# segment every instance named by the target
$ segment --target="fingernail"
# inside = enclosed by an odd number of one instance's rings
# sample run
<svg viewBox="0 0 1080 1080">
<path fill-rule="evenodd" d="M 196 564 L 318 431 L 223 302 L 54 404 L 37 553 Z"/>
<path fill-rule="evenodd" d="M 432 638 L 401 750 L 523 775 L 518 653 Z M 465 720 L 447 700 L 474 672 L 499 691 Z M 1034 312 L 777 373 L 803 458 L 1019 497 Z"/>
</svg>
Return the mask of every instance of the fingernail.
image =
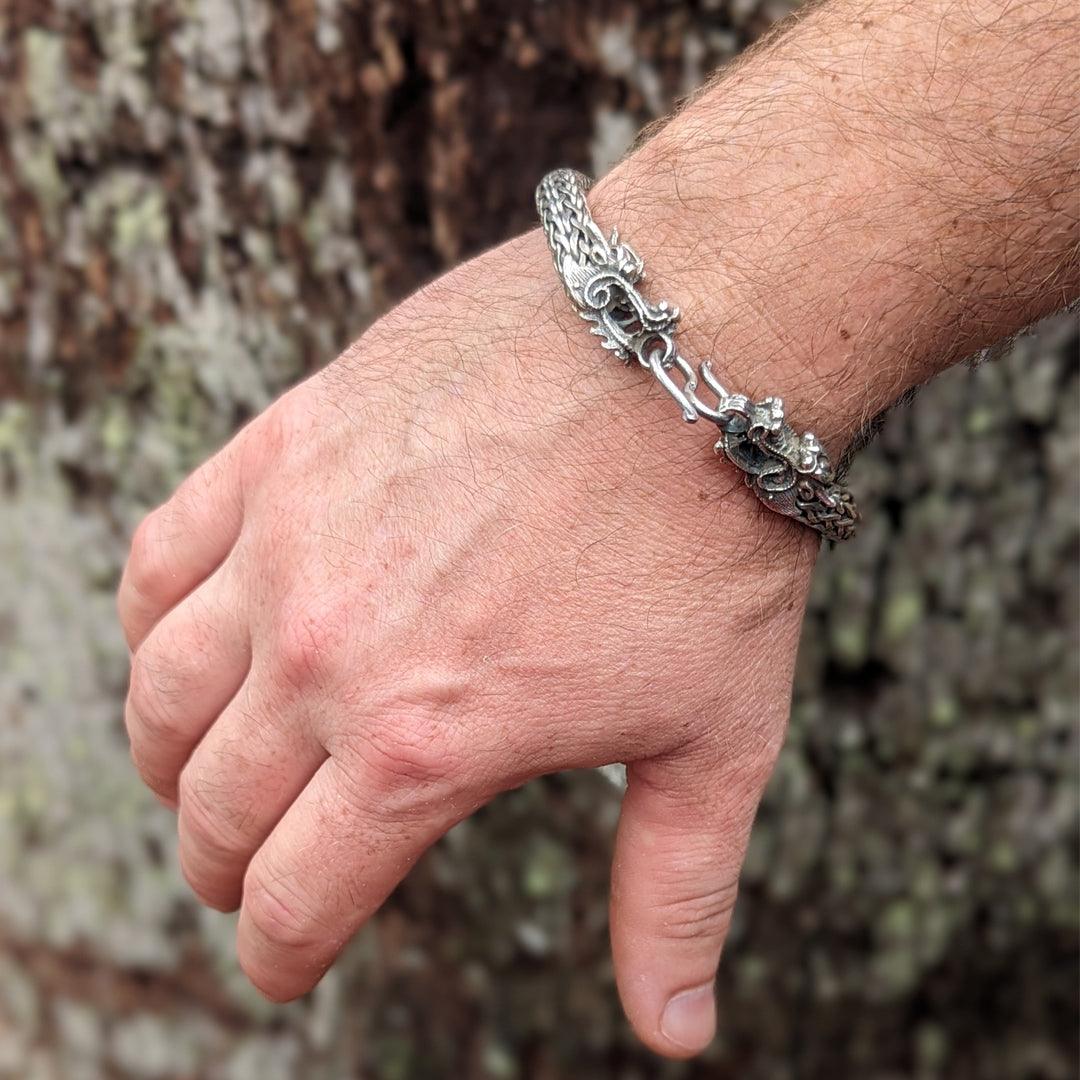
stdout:
<svg viewBox="0 0 1080 1080">
<path fill-rule="evenodd" d="M 660 1028 L 663 1035 L 671 1041 L 688 1050 L 697 1051 L 704 1048 L 712 1039 L 715 1032 L 715 1001 L 712 980 L 699 986 L 680 992 L 669 999 L 660 1020 Z"/>
</svg>

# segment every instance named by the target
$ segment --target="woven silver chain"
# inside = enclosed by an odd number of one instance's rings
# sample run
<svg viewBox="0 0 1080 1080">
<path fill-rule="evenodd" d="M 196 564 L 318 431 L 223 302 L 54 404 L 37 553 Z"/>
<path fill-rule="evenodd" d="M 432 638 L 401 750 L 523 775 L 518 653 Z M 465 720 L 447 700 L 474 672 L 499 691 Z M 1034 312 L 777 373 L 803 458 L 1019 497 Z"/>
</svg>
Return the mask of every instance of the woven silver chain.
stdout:
<svg viewBox="0 0 1080 1080">
<path fill-rule="evenodd" d="M 680 406 L 685 421 L 711 420 L 722 432 L 715 448 L 743 471 L 748 485 L 768 508 L 795 519 L 836 542 L 853 536 L 859 516 L 850 491 L 838 484 L 827 454 L 812 432 L 798 436 L 785 419 L 782 399 L 769 396 L 755 403 L 743 395 L 730 393 L 716 378 L 707 360 L 696 368 L 680 353 L 675 339 L 680 310 L 664 301 L 652 304 L 637 289 L 645 274 L 642 260 L 630 246 L 620 241 L 616 229 L 607 237 L 592 218 L 585 198 L 592 181 L 574 170 L 558 169 L 545 176 L 536 191 L 537 209 L 560 277 L 570 299 L 604 346 L 627 363 L 635 361 L 650 372 Z M 696 392 L 702 382 L 716 399 L 715 404 L 705 403 Z"/>
</svg>

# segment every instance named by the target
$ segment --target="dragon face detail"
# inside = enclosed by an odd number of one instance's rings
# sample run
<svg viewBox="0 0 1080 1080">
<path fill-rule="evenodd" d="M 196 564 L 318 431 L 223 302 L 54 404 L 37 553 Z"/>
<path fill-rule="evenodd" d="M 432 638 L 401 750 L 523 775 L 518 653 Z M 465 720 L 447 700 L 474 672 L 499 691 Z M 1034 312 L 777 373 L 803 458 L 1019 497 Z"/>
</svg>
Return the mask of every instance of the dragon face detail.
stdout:
<svg viewBox="0 0 1080 1080">
<path fill-rule="evenodd" d="M 651 304 L 636 287 L 643 277 L 643 261 L 630 246 L 619 242 L 616 231 L 608 239 L 597 233 L 587 261 L 566 260 L 563 265 L 567 291 L 584 319 L 594 324 L 591 332 L 600 338 L 603 346 L 627 362 L 638 359 L 653 340 L 664 342 L 668 350 L 679 319 L 679 311 L 665 302 Z"/>
<path fill-rule="evenodd" d="M 537 188 L 537 207 L 558 273 L 575 307 L 604 347 L 628 363 L 635 360 L 647 369 L 680 406 L 685 421 L 693 423 L 706 418 L 722 431 L 715 448 L 743 471 L 747 485 L 769 508 L 797 520 L 835 541 L 851 537 L 859 517 L 850 493 L 837 483 L 826 451 L 812 433 L 799 434 L 786 422 L 783 401 L 777 396 L 755 401 L 725 389 L 705 360 L 697 369 L 679 351 L 675 338 L 680 311 L 666 302 L 650 303 L 638 289 L 645 276 L 642 259 L 630 245 L 621 242 L 616 229 L 606 236 L 591 216 L 585 196 L 591 182 L 572 170 L 560 169 L 548 174 Z M 699 378 L 716 397 L 715 405 L 704 401 L 697 394 Z"/>
</svg>

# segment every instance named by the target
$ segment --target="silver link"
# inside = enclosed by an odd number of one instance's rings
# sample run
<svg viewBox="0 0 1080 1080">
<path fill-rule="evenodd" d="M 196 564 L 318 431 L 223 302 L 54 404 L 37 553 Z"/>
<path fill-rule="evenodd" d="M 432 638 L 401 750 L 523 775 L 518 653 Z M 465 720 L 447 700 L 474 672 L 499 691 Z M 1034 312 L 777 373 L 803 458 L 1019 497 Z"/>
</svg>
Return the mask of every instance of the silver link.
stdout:
<svg viewBox="0 0 1080 1080">
<path fill-rule="evenodd" d="M 536 191 L 537 208 L 557 272 L 571 301 L 607 350 L 650 371 L 680 407 L 684 420 L 692 424 L 703 418 L 718 426 L 721 434 L 714 448 L 744 472 L 746 483 L 769 509 L 793 518 L 833 541 L 848 539 L 854 532 L 859 517 L 851 493 L 838 483 L 825 450 L 810 431 L 799 436 L 785 420 L 782 399 L 770 396 L 758 402 L 727 391 L 705 360 L 696 368 L 680 353 L 675 340 L 680 310 L 664 301 L 652 305 L 637 288 L 644 277 L 644 264 L 633 248 L 619 240 L 617 228 L 607 238 L 592 217 L 585 198 L 592 181 L 574 170 L 558 169 L 544 177 Z M 705 403 L 696 392 L 702 382 L 716 398 L 715 406 Z"/>
</svg>

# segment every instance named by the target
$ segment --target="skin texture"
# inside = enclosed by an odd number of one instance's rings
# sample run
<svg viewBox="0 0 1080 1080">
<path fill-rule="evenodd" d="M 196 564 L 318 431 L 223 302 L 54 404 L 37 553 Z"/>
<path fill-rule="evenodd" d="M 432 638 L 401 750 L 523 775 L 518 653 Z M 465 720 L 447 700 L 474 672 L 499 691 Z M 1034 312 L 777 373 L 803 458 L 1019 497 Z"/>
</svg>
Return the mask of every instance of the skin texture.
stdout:
<svg viewBox="0 0 1080 1080">
<path fill-rule="evenodd" d="M 639 1036 L 659 1053 L 681 1058 L 702 1050 L 715 1032 L 712 986 L 755 810 L 783 738 L 801 618 L 817 537 L 763 509 L 660 391 L 601 351 L 561 294 L 541 237 L 533 232 L 460 267 L 396 308 L 327 368 L 280 399 L 194 475 L 137 530 L 118 605 L 134 658 L 126 717 L 134 759 L 145 780 L 178 814 L 183 872 L 208 905 L 241 910 L 237 953 L 254 984 L 277 1001 L 306 992 L 429 844 L 499 792 L 556 769 L 627 761 L 629 783 L 616 844 L 612 884 L 612 946 L 623 1005 Z M 817 7 L 722 76 L 599 185 L 589 199 L 598 222 L 619 227 L 645 258 L 654 292 L 682 306 L 685 354 L 712 358 L 720 379 L 749 393 L 782 392 L 795 423 L 818 432 L 834 452 L 910 385 L 1077 295 L 1074 17 L 1062 3 L 840 4 Z"/>
</svg>

